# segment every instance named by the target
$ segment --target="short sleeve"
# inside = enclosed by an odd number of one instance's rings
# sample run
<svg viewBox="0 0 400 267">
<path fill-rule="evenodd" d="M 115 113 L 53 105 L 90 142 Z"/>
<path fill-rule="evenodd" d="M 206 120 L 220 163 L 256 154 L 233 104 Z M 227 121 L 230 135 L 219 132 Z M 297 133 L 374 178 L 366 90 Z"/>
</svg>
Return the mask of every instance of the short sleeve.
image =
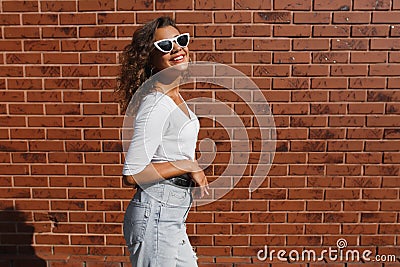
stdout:
<svg viewBox="0 0 400 267">
<path fill-rule="evenodd" d="M 157 149 L 162 141 L 163 135 L 168 126 L 168 120 L 170 111 L 167 106 L 160 101 L 160 99 L 150 98 L 143 102 L 138 111 L 134 125 L 134 129 L 133 136 L 126 155 L 123 170 L 123 175 L 134 175 L 142 171 L 151 161 Z"/>
</svg>

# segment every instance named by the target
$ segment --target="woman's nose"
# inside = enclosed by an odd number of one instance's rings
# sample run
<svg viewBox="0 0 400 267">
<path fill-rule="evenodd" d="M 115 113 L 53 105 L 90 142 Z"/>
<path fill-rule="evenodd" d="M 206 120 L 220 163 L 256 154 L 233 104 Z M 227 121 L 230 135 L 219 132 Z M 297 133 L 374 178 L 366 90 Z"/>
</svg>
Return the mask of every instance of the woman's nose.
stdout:
<svg viewBox="0 0 400 267">
<path fill-rule="evenodd" d="M 173 45 L 173 50 L 171 52 L 172 54 L 178 52 L 176 51 L 180 51 L 181 48 L 174 40 Z"/>
</svg>

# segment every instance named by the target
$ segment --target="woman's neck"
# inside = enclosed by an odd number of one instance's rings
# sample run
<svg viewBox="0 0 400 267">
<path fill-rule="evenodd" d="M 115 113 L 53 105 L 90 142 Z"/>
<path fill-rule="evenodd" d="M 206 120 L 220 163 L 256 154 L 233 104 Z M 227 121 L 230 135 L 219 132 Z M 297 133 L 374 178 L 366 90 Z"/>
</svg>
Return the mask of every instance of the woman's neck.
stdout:
<svg viewBox="0 0 400 267">
<path fill-rule="evenodd" d="M 157 91 L 159 91 L 172 97 L 173 98 L 179 97 L 179 89 L 180 77 L 178 77 L 178 78 L 168 83 L 165 83 L 159 80 L 154 83 L 155 86 Z"/>
</svg>

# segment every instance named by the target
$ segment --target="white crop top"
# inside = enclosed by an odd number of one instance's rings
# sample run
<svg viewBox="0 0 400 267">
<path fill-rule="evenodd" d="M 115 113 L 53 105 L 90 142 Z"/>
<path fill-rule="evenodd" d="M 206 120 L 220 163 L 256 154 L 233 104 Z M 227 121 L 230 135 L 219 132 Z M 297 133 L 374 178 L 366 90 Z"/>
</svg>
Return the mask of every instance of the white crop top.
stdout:
<svg viewBox="0 0 400 267">
<path fill-rule="evenodd" d="M 190 115 L 190 119 L 169 96 L 158 91 L 145 95 L 139 107 L 134 124 L 134 130 L 131 142 L 127 151 L 123 168 L 123 175 L 134 175 L 142 171 L 151 162 L 162 162 L 188 159 L 194 161 L 197 138 L 200 126 L 197 116 L 189 108 L 184 100 L 184 103 Z"/>
</svg>

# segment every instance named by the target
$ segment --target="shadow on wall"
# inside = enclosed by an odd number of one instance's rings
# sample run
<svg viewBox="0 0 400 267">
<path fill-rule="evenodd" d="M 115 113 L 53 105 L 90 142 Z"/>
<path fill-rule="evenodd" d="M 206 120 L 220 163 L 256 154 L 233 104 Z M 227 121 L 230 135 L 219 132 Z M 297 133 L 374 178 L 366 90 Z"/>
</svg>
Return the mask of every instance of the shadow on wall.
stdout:
<svg viewBox="0 0 400 267">
<path fill-rule="evenodd" d="M 35 251 L 32 245 L 34 231 L 34 227 L 26 223 L 26 221 L 31 220 L 30 216 L 33 216 L 29 213 L 26 213 L 16 210 L 10 207 L 0 211 L 0 267 L 11 267 L 24 266 L 29 267 L 47 267 L 47 262 L 35 255 Z"/>
</svg>

